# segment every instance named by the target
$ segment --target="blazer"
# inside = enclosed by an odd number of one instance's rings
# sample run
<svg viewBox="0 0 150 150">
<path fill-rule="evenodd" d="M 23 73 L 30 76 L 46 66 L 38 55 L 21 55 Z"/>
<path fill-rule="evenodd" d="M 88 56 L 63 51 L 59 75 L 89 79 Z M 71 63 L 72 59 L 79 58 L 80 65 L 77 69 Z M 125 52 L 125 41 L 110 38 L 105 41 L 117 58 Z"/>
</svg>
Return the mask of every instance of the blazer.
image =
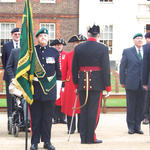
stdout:
<svg viewBox="0 0 150 150">
<path fill-rule="evenodd" d="M 120 66 L 120 73 L 119 71 L 120 77 L 120 83 L 125 85 L 125 88 L 128 89 L 133 90 L 137 90 L 141 85 L 141 79 L 142 69 L 141 71 L 142 67 L 142 61 L 140 60 L 135 47 L 134 45 L 133 47 L 125 49 L 123 52 Z"/>
<path fill-rule="evenodd" d="M 150 90 L 150 42 L 149 44 L 145 44 L 143 47 L 144 53 L 143 57 L 142 72 L 142 85 L 148 85 L 148 89 Z"/>
<path fill-rule="evenodd" d="M 12 49 L 14 49 L 14 47 L 13 40 L 12 40 L 8 42 L 3 45 L 2 52 L 2 62 L 4 70 L 4 74 L 3 79 L 6 81 L 9 79 L 7 73 L 6 68 L 7 62 L 8 60 Z"/>
<path fill-rule="evenodd" d="M 9 57 L 6 67 L 7 72 L 9 81 L 11 81 L 12 78 L 15 78 L 17 67 L 18 62 L 19 58 L 20 50 L 19 48 L 17 49 L 12 49 L 12 50 Z"/>
</svg>

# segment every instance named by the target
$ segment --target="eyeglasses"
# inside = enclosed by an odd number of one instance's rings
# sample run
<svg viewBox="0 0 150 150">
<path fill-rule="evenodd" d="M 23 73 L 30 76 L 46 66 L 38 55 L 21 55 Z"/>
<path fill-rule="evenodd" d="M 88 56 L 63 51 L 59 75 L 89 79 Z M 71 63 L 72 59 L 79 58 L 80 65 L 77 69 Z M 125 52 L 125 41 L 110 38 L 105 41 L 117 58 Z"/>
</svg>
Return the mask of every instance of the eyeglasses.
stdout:
<svg viewBox="0 0 150 150">
<path fill-rule="evenodd" d="M 14 33 L 15 36 L 20 36 L 21 33 Z"/>
</svg>

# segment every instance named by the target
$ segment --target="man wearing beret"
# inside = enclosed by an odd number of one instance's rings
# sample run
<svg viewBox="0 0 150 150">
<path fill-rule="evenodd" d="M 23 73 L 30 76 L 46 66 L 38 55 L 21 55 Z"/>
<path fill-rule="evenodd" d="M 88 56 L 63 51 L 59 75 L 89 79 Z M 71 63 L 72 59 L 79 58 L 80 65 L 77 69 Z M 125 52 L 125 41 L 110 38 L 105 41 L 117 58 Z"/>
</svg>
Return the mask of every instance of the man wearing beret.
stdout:
<svg viewBox="0 0 150 150">
<path fill-rule="evenodd" d="M 61 111 L 62 99 L 64 93 L 65 81 L 62 81 L 62 84 L 60 85 L 60 91 L 61 89 L 60 95 L 58 95 L 56 102 L 56 104 L 54 114 L 54 124 L 59 123 L 61 123 L 66 124 L 65 117 L 65 113 L 64 115 Z M 50 45 L 55 47 L 58 50 L 59 54 L 59 61 L 61 72 L 63 71 L 64 67 L 64 63 L 66 58 L 67 52 L 63 50 L 63 48 L 66 44 L 64 40 L 65 39 L 59 38 L 57 39 L 56 39 L 53 41 L 52 41 Z M 58 89 L 59 91 L 59 88 L 57 88 Z"/>
<path fill-rule="evenodd" d="M 150 69 L 149 71 L 149 64 L 150 58 L 149 60 L 150 52 L 150 32 L 147 32 L 145 35 L 146 44 L 144 45 L 143 46 L 144 52 L 143 59 L 142 74 L 142 80 L 143 88 L 147 91 L 146 94 L 145 106 L 144 111 L 144 117 L 143 124 L 149 124 L 149 115 L 150 99 L 150 92 L 149 79 L 150 81 L 149 73 Z"/>
<path fill-rule="evenodd" d="M 7 62 L 8 60 L 12 49 L 17 48 L 21 47 L 20 46 L 20 29 L 18 28 L 13 28 L 11 32 L 12 40 L 4 44 L 2 50 L 2 62 L 4 70 L 4 74 L 3 78 L 5 81 L 6 85 L 6 89 L 7 105 L 7 109 L 8 117 L 11 118 L 13 109 L 13 99 L 11 95 L 10 96 L 8 88 L 10 83 L 10 82 L 6 69 Z"/>
<path fill-rule="evenodd" d="M 140 33 L 138 33 L 133 36 L 133 38 L 134 46 L 130 48 L 124 49 L 122 56 L 120 67 L 120 82 L 122 87 L 125 88 L 126 92 L 127 106 L 127 120 L 126 118 L 128 129 L 128 133 L 131 134 L 137 133 L 138 134 L 143 134 L 143 132 L 141 129 L 141 122 L 143 118 L 143 115 L 145 96 L 146 93 L 142 86 L 142 80 L 141 82 L 142 76 L 141 78 L 142 72 L 142 68 L 143 50 L 143 46 L 142 48 L 143 42 L 143 35 Z"/>
<path fill-rule="evenodd" d="M 38 143 L 40 143 L 40 139 L 44 144 L 44 148 L 50 150 L 55 150 L 55 148 L 51 143 L 51 133 L 52 119 L 56 98 L 56 80 L 61 80 L 61 73 L 59 63 L 59 53 L 55 48 L 51 47 L 48 46 L 48 31 L 46 28 L 42 28 L 37 32 L 36 36 L 38 43 L 38 45 L 36 45 L 36 55 L 37 61 L 35 65 L 35 74 L 33 83 L 34 89 L 34 93 L 33 97 L 34 101 L 32 105 L 30 106 L 31 114 L 31 127 L 32 131 L 31 144 L 30 150 L 37 150 L 38 148 Z"/>
<path fill-rule="evenodd" d="M 101 103 L 102 97 L 102 91 L 105 90 L 108 92 L 112 91 L 111 90 L 110 83 L 110 64 L 109 60 L 108 47 L 96 41 L 99 39 L 100 35 L 100 30 L 99 26 L 95 25 L 93 25 L 93 26 L 89 28 L 87 35 L 88 35 L 88 40 L 76 46 L 74 52 L 72 66 L 72 72 L 73 82 L 78 90 L 79 94 L 80 108 L 80 133 L 81 143 L 83 144 L 102 143 L 102 140 L 98 140 L 96 137 L 95 131 L 98 123 L 100 112 Z"/>
</svg>

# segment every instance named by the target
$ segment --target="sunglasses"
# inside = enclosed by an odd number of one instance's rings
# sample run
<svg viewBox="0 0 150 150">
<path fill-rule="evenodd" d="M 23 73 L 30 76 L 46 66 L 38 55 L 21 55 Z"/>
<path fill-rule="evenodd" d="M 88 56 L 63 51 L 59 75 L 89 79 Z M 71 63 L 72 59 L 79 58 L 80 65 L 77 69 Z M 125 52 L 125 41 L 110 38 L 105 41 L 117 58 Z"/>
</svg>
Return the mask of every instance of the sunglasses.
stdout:
<svg viewBox="0 0 150 150">
<path fill-rule="evenodd" d="M 14 33 L 15 36 L 20 36 L 21 33 Z"/>
</svg>

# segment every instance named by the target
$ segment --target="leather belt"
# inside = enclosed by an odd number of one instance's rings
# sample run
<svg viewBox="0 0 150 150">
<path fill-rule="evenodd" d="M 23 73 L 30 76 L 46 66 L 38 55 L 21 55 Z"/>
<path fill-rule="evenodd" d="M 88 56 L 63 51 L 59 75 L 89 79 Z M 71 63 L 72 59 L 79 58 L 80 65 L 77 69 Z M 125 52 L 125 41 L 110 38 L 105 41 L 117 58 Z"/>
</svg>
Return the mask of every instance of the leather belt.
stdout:
<svg viewBox="0 0 150 150">
<path fill-rule="evenodd" d="M 34 77 L 33 80 L 38 82 L 39 81 L 37 77 Z M 47 77 L 49 81 L 55 76 L 49 76 L 51 77 Z"/>
<path fill-rule="evenodd" d="M 100 71 L 101 69 L 101 67 L 97 66 L 82 66 L 81 68 L 80 66 L 80 71 Z"/>
</svg>

